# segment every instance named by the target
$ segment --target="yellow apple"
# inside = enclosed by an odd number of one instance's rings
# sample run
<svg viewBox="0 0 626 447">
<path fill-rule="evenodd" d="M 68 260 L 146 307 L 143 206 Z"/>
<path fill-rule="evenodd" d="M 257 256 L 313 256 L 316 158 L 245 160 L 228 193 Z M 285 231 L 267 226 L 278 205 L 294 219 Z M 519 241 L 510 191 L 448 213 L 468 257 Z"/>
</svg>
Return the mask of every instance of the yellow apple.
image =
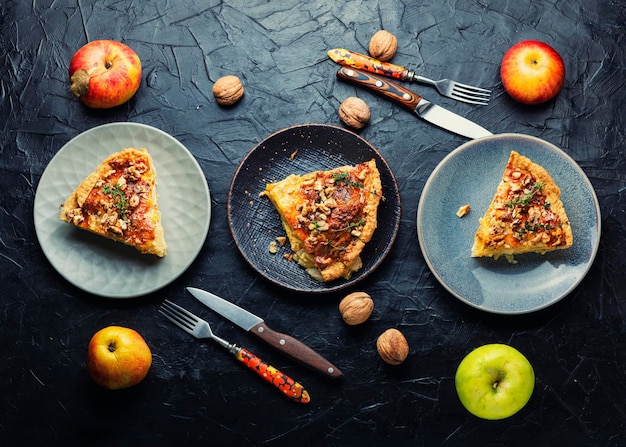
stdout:
<svg viewBox="0 0 626 447">
<path fill-rule="evenodd" d="M 534 370 L 525 356 L 513 347 L 503 344 L 487 344 L 475 349 L 464 358 L 459 365 L 455 377 L 455 384 L 458 396 L 465 408 L 471 413 L 480 418 L 492 420 L 504 419 L 513 415 L 523 408 L 529 400 L 534 390 L 535 379 Z"/>
<path fill-rule="evenodd" d="M 152 354 L 147 344 L 141 335 L 135 330 L 119 326 L 108 326 L 95 333 L 91 339 L 88 349 L 87 369 L 90 376 L 96 384 L 108 389 L 121 389 L 133 386 L 141 382 L 147 374 L 152 364 Z"/>
<path fill-rule="evenodd" d="M 500 73 L 504 88 L 513 99 L 525 104 L 537 104 L 545 102 L 556 96 L 563 86 L 565 75 L 565 69 L 563 61 L 558 52 L 546 43 L 534 40 L 525 40 L 514 45 L 506 51 L 501 63 Z"/>
<path fill-rule="evenodd" d="M 79 98 L 87 106 L 93 108 L 110 108 L 127 102 L 136 92 L 140 85 L 142 73 L 141 62 L 136 52 L 123 43 L 111 40 L 96 40 L 86 44 L 75 53 L 70 62 L 69 71 L 71 86 L 69 91 Z"/>
</svg>

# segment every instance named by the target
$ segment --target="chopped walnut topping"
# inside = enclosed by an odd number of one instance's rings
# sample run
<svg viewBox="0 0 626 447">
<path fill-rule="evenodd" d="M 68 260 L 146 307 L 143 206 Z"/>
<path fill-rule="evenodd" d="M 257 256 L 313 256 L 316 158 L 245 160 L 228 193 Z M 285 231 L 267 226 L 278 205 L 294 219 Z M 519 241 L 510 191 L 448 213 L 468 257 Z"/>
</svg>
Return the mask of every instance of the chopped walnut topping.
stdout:
<svg viewBox="0 0 626 447">
<path fill-rule="evenodd" d="M 115 226 L 118 220 L 118 214 L 115 212 L 112 213 L 112 214 L 108 216 L 107 223 L 112 226 Z"/>
<path fill-rule="evenodd" d="M 462 217 L 468 214 L 470 210 L 470 205 L 468 204 L 464 204 L 466 205 L 461 206 L 456 213 L 456 214 L 458 217 Z"/>
<path fill-rule="evenodd" d="M 337 207 L 337 203 L 335 199 L 331 197 L 324 202 L 324 206 L 331 209 Z"/>
<path fill-rule="evenodd" d="M 327 222 L 325 221 L 320 221 L 319 223 L 318 221 L 318 226 L 317 230 L 320 231 L 327 231 L 329 228 L 329 226 Z"/>
<path fill-rule="evenodd" d="M 80 208 L 76 208 L 68 212 L 68 216 L 72 219 L 72 223 L 76 225 L 84 221 L 84 218 L 82 214 L 82 210 Z"/>
<path fill-rule="evenodd" d="M 317 210 L 321 212 L 319 216 L 320 218 L 326 220 L 326 214 L 330 214 L 331 213 L 331 209 L 327 206 L 324 204 L 318 204 L 317 206 Z M 324 217 L 320 217 L 322 216 L 324 216 Z"/>
<path fill-rule="evenodd" d="M 135 192 L 137 194 L 141 194 L 145 192 L 147 192 L 148 188 L 144 185 L 138 183 L 133 186 L 133 192 Z"/>
<path fill-rule="evenodd" d="M 129 204 L 133 208 L 138 206 L 140 202 L 140 196 L 136 194 L 130 197 Z"/>
<path fill-rule="evenodd" d="M 145 163 L 141 162 L 137 164 L 130 166 L 127 171 L 127 174 L 130 180 L 134 181 L 139 180 L 144 173 L 147 172 L 148 168 Z"/>
</svg>

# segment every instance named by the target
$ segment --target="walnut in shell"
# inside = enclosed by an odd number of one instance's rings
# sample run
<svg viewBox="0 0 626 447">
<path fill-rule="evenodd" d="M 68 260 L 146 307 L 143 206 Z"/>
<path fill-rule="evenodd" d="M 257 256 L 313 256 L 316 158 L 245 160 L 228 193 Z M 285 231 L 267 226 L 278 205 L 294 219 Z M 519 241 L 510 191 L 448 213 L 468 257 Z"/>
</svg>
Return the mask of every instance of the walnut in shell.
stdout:
<svg viewBox="0 0 626 447">
<path fill-rule="evenodd" d="M 341 104 L 339 110 L 339 117 L 345 124 L 356 129 L 361 129 L 368 123 L 371 115 L 370 110 L 366 103 L 358 97 L 347 97 Z"/>
<path fill-rule="evenodd" d="M 241 99 L 244 93 L 244 89 L 241 80 L 236 76 L 232 75 L 228 75 L 218 79 L 213 86 L 212 92 L 218 104 L 226 106 L 229 106 L 234 104 Z"/>
<path fill-rule="evenodd" d="M 370 296 L 364 292 L 352 292 L 342 299 L 339 305 L 339 310 L 344 321 L 349 325 L 358 325 L 368 320 L 372 313 L 374 307 L 374 303 Z"/>
<path fill-rule="evenodd" d="M 398 330 L 394 328 L 390 328 L 381 334 L 377 340 L 376 346 L 379 354 L 386 363 L 393 365 L 398 365 L 404 361 L 407 357 L 409 352 L 409 346 L 407 341 L 403 334 Z"/>
<path fill-rule="evenodd" d="M 396 36 L 385 30 L 380 30 L 371 37 L 369 44 L 369 52 L 371 56 L 381 61 L 389 61 L 396 54 L 398 43 Z"/>
</svg>

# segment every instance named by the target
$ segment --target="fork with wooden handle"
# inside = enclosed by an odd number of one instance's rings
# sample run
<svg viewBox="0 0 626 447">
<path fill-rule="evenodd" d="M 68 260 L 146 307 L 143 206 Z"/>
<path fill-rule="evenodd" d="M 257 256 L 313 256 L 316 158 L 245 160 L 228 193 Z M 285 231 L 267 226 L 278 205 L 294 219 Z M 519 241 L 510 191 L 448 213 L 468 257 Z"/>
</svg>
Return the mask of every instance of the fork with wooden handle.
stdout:
<svg viewBox="0 0 626 447">
<path fill-rule="evenodd" d="M 230 343 L 212 333 L 209 323 L 176 304 L 166 300 L 162 305 L 159 311 L 161 313 L 173 323 L 190 334 L 199 339 L 212 339 L 220 345 L 228 350 L 235 358 L 243 363 L 250 369 L 277 388 L 286 396 L 295 401 L 302 403 L 306 403 L 310 402 L 310 397 L 308 392 L 304 389 L 302 385 L 288 376 L 262 360 L 254 354 L 246 349 Z"/>
<path fill-rule="evenodd" d="M 402 81 L 416 81 L 432 85 L 436 87 L 440 94 L 462 102 L 479 105 L 487 105 L 490 97 L 490 90 L 472 86 L 447 79 L 437 80 L 437 81 L 418 75 L 414 72 L 404 67 L 387 62 L 383 62 L 362 54 L 340 48 L 336 48 L 328 51 L 328 56 L 335 62 L 341 65 L 363 70 L 380 75 L 393 78 Z"/>
</svg>

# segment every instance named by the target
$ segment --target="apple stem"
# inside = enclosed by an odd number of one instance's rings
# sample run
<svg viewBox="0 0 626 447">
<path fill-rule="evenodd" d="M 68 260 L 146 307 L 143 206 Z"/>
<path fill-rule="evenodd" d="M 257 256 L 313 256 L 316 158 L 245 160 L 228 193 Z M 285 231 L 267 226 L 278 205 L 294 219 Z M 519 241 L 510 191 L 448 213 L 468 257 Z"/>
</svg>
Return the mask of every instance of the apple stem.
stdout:
<svg viewBox="0 0 626 447">
<path fill-rule="evenodd" d="M 108 350 L 111 352 L 115 352 L 116 348 L 116 346 L 115 342 L 110 342 L 108 346 Z"/>
<path fill-rule="evenodd" d="M 492 387 L 495 391 L 497 389 L 499 385 L 499 381 L 497 381 L 493 383 Z"/>
<path fill-rule="evenodd" d="M 84 69 L 78 69 L 72 76 L 70 80 L 71 82 L 70 92 L 77 97 L 87 94 L 89 87 L 90 74 Z"/>
</svg>

